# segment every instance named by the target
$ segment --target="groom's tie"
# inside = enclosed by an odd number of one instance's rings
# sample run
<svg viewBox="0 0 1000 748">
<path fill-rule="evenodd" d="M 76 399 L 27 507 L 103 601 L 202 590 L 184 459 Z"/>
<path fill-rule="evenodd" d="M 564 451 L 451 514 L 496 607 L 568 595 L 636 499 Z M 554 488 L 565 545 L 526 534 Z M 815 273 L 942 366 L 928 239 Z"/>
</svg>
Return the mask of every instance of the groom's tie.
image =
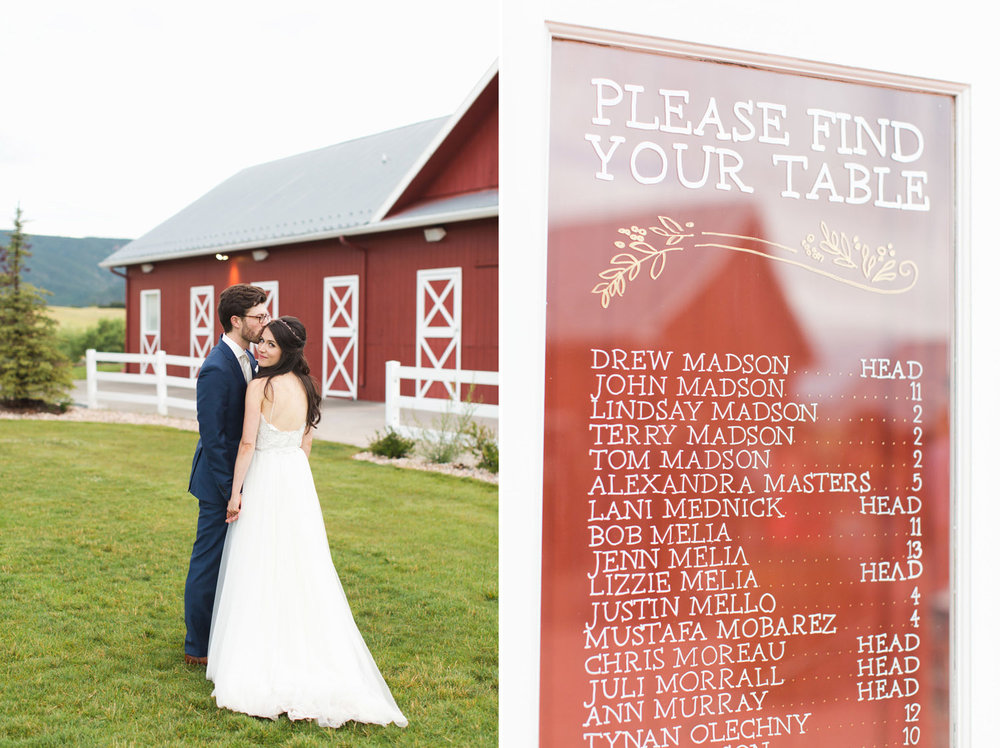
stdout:
<svg viewBox="0 0 1000 748">
<path fill-rule="evenodd" d="M 248 384 L 252 377 L 252 370 L 248 355 L 247 355 L 246 351 L 242 351 L 239 357 L 239 362 L 245 379 Z"/>
</svg>

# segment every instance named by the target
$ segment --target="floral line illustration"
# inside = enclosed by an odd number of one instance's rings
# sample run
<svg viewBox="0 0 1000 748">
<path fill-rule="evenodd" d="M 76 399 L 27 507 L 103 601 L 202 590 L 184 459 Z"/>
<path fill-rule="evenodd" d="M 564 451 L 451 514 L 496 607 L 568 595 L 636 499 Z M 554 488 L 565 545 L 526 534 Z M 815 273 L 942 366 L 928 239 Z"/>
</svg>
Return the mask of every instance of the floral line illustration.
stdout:
<svg viewBox="0 0 1000 748">
<path fill-rule="evenodd" d="M 838 282 L 871 292 L 883 294 L 902 294 L 916 286 L 919 273 L 915 261 L 897 259 L 895 247 L 890 243 L 873 248 L 858 236 L 832 230 L 825 221 L 820 221 L 820 235 L 809 233 L 800 242 L 801 249 L 755 237 L 707 231 L 695 232 L 693 222 L 681 223 L 667 216 L 658 216 L 659 224 L 645 228 L 634 226 L 617 230 L 626 238 L 613 242 L 618 252 L 611 258 L 609 267 L 598 274 L 601 279 L 592 289 L 592 293 L 599 294 L 602 307 L 607 309 L 615 296 L 624 297 L 628 283 L 635 280 L 647 267 L 650 279 L 657 280 L 666 268 L 668 252 L 685 251 L 684 241 L 697 239 L 692 245 L 696 249 L 715 248 L 752 254 L 799 267 Z M 661 236 L 660 246 L 654 246 L 654 236 Z M 777 255 L 768 249 L 778 250 Z"/>
</svg>

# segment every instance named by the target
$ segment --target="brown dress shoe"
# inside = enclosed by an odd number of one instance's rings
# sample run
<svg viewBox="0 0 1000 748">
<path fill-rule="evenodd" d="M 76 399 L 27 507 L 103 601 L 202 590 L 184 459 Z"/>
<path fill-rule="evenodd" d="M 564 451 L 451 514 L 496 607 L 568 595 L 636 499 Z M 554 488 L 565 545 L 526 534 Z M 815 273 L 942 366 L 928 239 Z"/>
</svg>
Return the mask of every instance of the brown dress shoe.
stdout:
<svg viewBox="0 0 1000 748">
<path fill-rule="evenodd" d="M 199 657 L 195 656 L 185 653 L 184 658 L 185 664 L 192 665 L 207 665 L 207 657 Z"/>
</svg>

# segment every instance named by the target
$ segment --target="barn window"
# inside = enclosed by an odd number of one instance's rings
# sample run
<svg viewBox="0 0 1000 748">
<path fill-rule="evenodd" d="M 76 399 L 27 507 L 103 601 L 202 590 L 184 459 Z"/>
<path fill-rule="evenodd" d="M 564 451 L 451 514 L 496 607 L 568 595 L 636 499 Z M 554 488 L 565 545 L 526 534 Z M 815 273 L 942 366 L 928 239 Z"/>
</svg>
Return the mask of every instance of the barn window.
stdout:
<svg viewBox="0 0 1000 748">
<path fill-rule="evenodd" d="M 251 284 L 263 289 L 267 294 L 265 302 L 265 310 L 273 320 L 279 316 L 279 292 L 278 294 L 279 285 L 278 281 L 258 281 Z M 251 354 L 256 355 L 257 347 L 255 343 L 251 343 L 250 350 Z"/>
<path fill-rule="evenodd" d="M 259 281 L 251 284 L 262 288 L 267 294 L 267 298 L 265 302 L 266 312 L 273 318 L 279 317 L 279 295 L 278 291 L 279 285 L 278 281 Z"/>
<path fill-rule="evenodd" d="M 156 353 L 160 348 L 160 289 L 153 289 L 140 292 L 140 353 L 151 355 Z M 142 363 L 140 367 L 140 373 L 146 373 L 153 370 L 153 365 L 151 361 Z"/>
</svg>

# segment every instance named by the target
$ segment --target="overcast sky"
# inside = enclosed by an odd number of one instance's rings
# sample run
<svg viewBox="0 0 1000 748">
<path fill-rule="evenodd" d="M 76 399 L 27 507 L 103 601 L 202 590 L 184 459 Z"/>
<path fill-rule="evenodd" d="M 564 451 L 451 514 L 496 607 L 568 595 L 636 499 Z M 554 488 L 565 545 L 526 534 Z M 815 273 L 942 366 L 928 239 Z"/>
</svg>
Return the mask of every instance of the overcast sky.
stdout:
<svg viewBox="0 0 1000 748">
<path fill-rule="evenodd" d="M 499 0 L 372 0 L 363 3 L 340 0 L 158 0 L 0 0 L 0 219 L 0 229 L 11 227 L 16 205 L 21 204 L 28 234 L 137 238 L 244 167 L 454 112 L 499 55 Z"/>
</svg>

